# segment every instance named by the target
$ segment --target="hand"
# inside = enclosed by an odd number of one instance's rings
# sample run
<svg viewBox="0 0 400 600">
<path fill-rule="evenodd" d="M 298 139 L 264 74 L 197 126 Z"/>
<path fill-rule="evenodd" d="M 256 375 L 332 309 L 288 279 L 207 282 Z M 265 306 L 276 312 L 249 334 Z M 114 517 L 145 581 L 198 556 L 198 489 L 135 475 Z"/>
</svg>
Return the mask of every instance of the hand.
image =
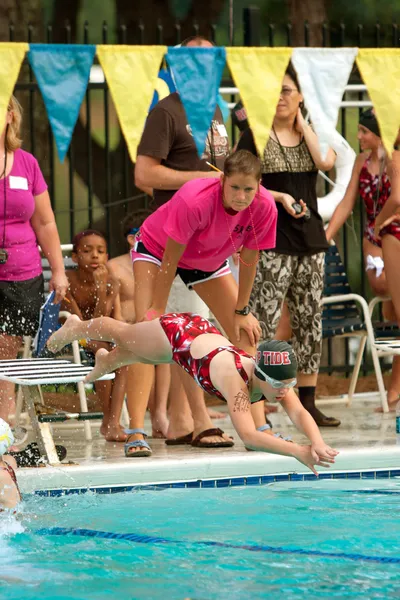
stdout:
<svg viewBox="0 0 400 600">
<path fill-rule="evenodd" d="M 52 273 L 51 279 L 49 283 L 49 288 L 50 292 L 55 290 L 55 297 L 53 303 L 56 304 L 60 303 L 64 298 L 69 286 L 69 282 L 66 276 L 65 271 L 58 272 Z"/>
<path fill-rule="evenodd" d="M 261 336 L 261 328 L 258 321 L 252 314 L 246 315 L 242 315 L 234 314 L 234 330 L 237 341 L 240 341 L 240 330 L 243 329 L 247 334 L 249 338 L 250 343 L 254 346 L 257 344 Z"/>
<path fill-rule="evenodd" d="M 321 459 L 316 453 L 313 453 L 311 445 L 303 446 L 299 445 L 293 449 L 293 455 L 296 459 L 307 467 L 318 477 L 318 473 L 316 470 L 314 465 L 316 465 L 324 467 L 329 468 L 329 463 L 325 460 Z"/>
<path fill-rule="evenodd" d="M 292 205 L 297 201 L 289 194 L 283 193 L 281 199 L 281 203 L 285 209 L 293 218 L 297 219 L 302 218 L 306 214 L 307 206 L 303 200 L 299 200 L 299 204 L 300 204 L 302 208 L 302 212 L 297 215 Z"/>
<path fill-rule="evenodd" d="M 323 442 L 321 443 L 311 443 L 311 451 L 313 456 L 316 461 L 321 460 L 331 463 L 335 463 L 335 458 L 339 453 L 338 451 L 332 448 Z"/>
<path fill-rule="evenodd" d="M 93 275 L 95 283 L 98 289 L 105 289 L 107 285 L 109 278 L 109 272 L 106 266 L 107 265 L 101 264 L 93 271 Z"/>
<path fill-rule="evenodd" d="M 377 218 L 375 222 L 374 231 L 374 235 L 376 239 L 380 240 L 381 238 L 380 234 L 381 230 L 388 226 L 388 225 L 394 221 L 396 221 L 400 220 L 400 214 L 396 213 L 390 217 L 381 223 L 380 223 L 379 219 L 379 215 Z"/>
<path fill-rule="evenodd" d="M 142 322 L 147 321 L 151 321 L 156 319 L 162 316 L 165 312 L 166 311 L 152 306 L 146 311 L 145 315 L 142 320 Z"/>
<path fill-rule="evenodd" d="M 295 128 L 298 133 L 303 134 L 304 132 L 305 127 L 307 127 L 307 124 L 304 118 L 301 110 L 299 106 L 297 113 L 295 123 Z"/>
</svg>

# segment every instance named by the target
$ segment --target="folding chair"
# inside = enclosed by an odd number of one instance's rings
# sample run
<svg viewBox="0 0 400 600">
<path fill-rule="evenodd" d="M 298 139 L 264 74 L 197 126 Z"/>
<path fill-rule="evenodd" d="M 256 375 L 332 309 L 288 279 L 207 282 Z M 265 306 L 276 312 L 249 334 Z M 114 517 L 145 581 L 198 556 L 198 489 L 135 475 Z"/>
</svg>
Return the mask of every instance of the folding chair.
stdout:
<svg viewBox="0 0 400 600">
<path fill-rule="evenodd" d="M 51 277 L 51 272 L 49 263 L 46 258 L 42 258 L 42 266 L 43 270 L 45 295 L 49 294 L 49 284 Z M 80 403 L 81 412 L 88 412 L 87 400 L 85 388 L 83 382 L 79 381 L 77 385 Z M 23 395 L 21 385 L 18 390 L 16 401 L 15 421 L 15 425 L 19 425 L 23 404 Z M 24 339 L 22 358 L 25 359 L 32 357 L 32 338 L 27 335 Z M 77 364 L 81 364 L 80 354 L 78 342 L 72 342 L 73 361 Z M 84 427 L 85 437 L 86 441 L 92 441 L 92 434 L 90 424 L 85 420 Z M 70 256 L 64 256 L 64 263 L 66 270 L 75 266 Z M 62 252 L 71 252 L 73 247 L 72 244 L 61 245 Z M 61 312 L 60 317 L 66 318 L 71 314 L 67 312 Z M 39 393 L 43 403 L 43 398 L 40 386 Z"/>
<path fill-rule="evenodd" d="M 32 359 L 0 360 L 0 380 L 9 381 L 20 385 L 37 443 L 42 456 L 49 464 L 56 465 L 59 461 L 53 439 L 50 422 L 63 421 L 69 419 L 77 419 L 87 421 L 88 419 L 99 418 L 99 413 L 68 413 L 42 414 L 40 407 L 42 400 L 40 385 L 59 383 L 82 383 L 83 379 L 92 369 L 67 360 L 45 359 Z M 113 373 L 104 376 L 100 379 L 111 379 L 115 377 Z"/>
<path fill-rule="evenodd" d="M 347 396 L 347 405 L 350 405 L 354 394 L 366 343 L 368 340 L 378 387 L 382 407 L 384 412 L 388 412 L 387 398 L 377 348 L 375 344 L 376 338 L 387 337 L 395 337 L 398 330 L 397 324 L 372 322 L 372 311 L 365 300 L 362 296 L 352 293 L 344 266 L 336 245 L 331 245 L 326 253 L 325 262 L 325 279 L 324 296 L 322 302 L 325 307 L 322 314 L 323 338 L 346 337 L 357 336 L 361 338 Z"/>
</svg>

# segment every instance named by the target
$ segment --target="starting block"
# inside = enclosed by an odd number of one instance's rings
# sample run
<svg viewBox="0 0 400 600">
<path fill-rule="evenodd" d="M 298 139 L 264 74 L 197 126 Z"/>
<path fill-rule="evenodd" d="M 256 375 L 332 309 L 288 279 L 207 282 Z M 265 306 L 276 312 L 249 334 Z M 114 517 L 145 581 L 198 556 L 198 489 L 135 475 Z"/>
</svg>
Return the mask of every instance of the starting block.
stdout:
<svg viewBox="0 0 400 600">
<path fill-rule="evenodd" d="M 92 368 L 66 360 L 48 359 L 30 359 L 0 360 L 0 380 L 8 381 L 20 385 L 39 449 L 42 455 L 49 464 L 60 464 L 56 451 L 49 422 L 61 421 L 72 418 L 83 420 L 98 418 L 100 413 L 60 413 L 60 418 L 56 418 L 56 414 L 51 416 L 54 418 L 44 418 L 40 411 L 36 409 L 36 405 L 42 405 L 42 398 L 39 386 L 51 384 L 77 383 L 83 380 Z M 114 372 L 99 378 L 104 381 L 115 378 Z"/>
</svg>

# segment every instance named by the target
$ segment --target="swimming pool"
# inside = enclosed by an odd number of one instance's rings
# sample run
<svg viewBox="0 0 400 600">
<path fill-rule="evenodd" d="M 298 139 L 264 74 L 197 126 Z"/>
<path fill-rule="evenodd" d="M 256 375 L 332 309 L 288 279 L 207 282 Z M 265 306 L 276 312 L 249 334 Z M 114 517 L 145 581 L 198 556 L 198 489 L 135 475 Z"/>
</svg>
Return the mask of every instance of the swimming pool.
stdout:
<svg viewBox="0 0 400 600">
<path fill-rule="evenodd" d="M 278 482 L 266 485 L 204 489 L 167 489 L 102 495 L 92 493 L 54 497 L 31 496 L 26 499 L 22 524 L 4 523 L 0 529 L 0 594 L 9 600 L 42 598 L 83 600 L 116 598 L 178 600 L 188 598 L 199 600 L 240 599 L 250 600 L 283 598 L 287 600 L 333 598 L 398 598 L 400 594 L 400 550 L 399 527 L 400 478 L 379 480 L 335 480 Z M 122 538 L 108 537 L 110 533 L 122 534 Z"/>
</svg>

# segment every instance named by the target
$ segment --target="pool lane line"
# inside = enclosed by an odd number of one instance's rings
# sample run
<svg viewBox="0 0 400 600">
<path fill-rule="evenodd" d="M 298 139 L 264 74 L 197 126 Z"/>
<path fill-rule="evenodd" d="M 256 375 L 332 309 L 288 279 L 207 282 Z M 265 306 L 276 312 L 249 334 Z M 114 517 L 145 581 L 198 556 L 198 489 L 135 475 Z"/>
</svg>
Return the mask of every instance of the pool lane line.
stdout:
<svg viewBox="0 0 400 600">
<path fill-rule="evenodd" d="M 400 557 L 390 557 L 348 553 L 340 552 L 328 552 L 298 548 L 279 547 L 263 545 L 243 545 L 212 541 L 192 541 L 177 540 L 131 533 L 119 533 L 77 528 L 73 528 L 53 527 L 54 528 L 44 528 L 34 531 L 35 534 L 43 536 L 53 535 L 62 536 L 72 536 L 111 539 L 123 540 L 145 544 L 173 544 L 177 545 L 215 547 L 246 550 L 252 552 L 261 552 L 275 554 L 288 554 L 329 558 L 339 558 L 356 561 L 365 561 L 390 564 L 400 564 Z"/>
</svg>

